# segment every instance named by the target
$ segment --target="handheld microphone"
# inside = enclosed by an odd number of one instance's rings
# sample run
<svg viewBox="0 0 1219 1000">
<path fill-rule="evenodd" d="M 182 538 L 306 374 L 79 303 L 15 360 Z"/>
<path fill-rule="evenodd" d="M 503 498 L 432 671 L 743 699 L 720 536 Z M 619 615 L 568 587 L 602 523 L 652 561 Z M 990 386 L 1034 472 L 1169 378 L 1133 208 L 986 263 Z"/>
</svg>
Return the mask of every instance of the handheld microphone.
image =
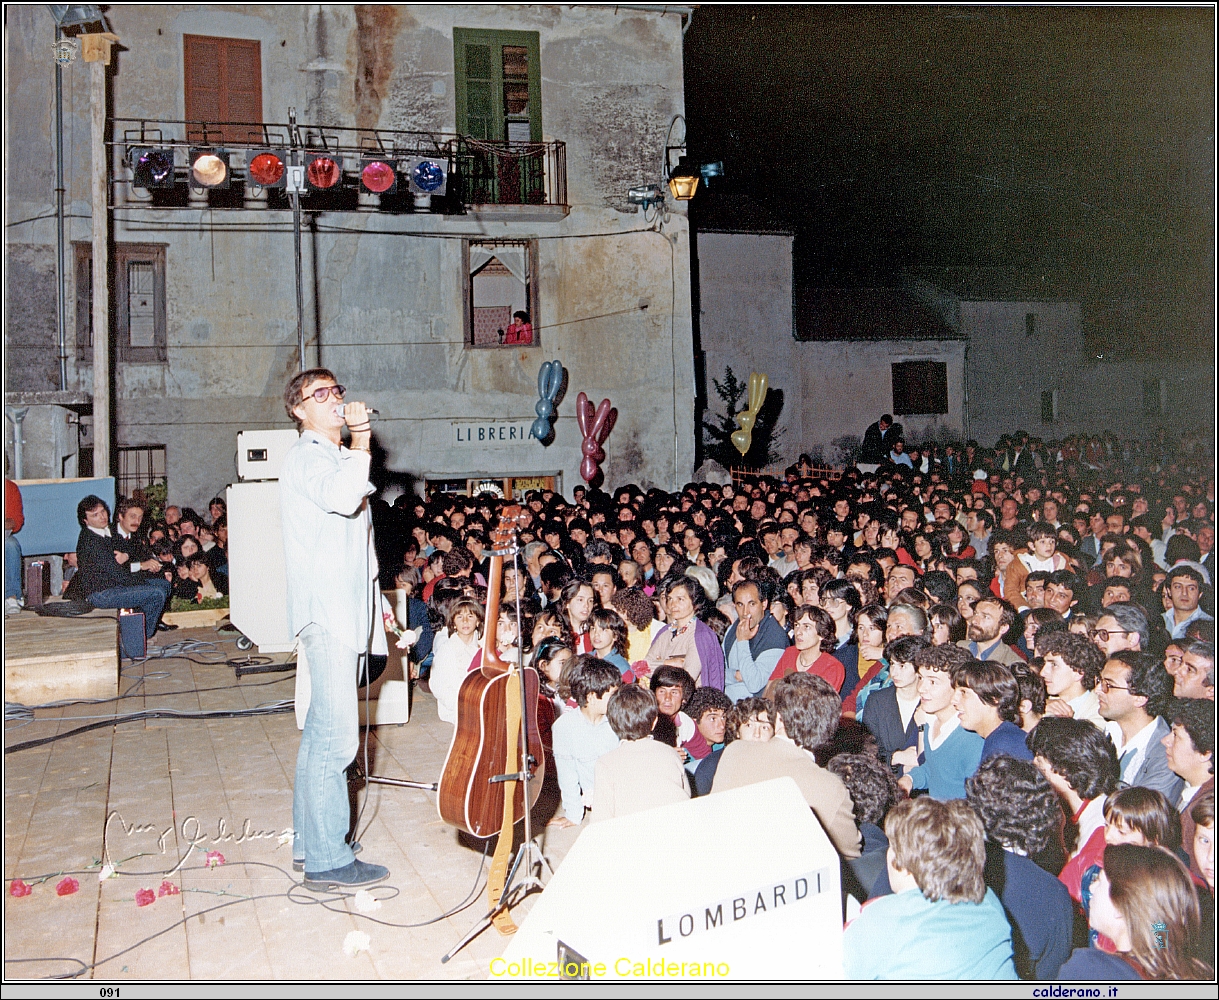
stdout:
<svg viewBox="0 0 1219 1000">
<path fill-rule="evenodd" d="M 345 418 L 345 404 L 340 404 L 336 409 L 338 416 Z M 370 415 L 379 415 L 379 410 L 370 407 L 365 410 Z"/>
</svg>

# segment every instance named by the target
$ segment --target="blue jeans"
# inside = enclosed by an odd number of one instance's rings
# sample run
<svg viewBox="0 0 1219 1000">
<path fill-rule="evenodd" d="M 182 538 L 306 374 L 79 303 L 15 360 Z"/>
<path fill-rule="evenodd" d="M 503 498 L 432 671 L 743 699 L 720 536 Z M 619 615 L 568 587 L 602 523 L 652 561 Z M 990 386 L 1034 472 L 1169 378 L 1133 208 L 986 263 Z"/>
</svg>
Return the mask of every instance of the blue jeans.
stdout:
<svg viewBox="0 0 1219 1000">
<path fill-rule="evenodd" d="M 4 554 L 5 598 L 14 597 L 20 599 L 23 594 L 22 576 L 23 572 L 22 552 L 20 544 L 15 536 L 6 532 L 4 547 Z"/>
<path fill-rule="evenodd" d="M 166 603 L 166 595 L 164 589 L 154 583 L 124 587 L 115 587 L 93 593 L 86 600 L 96 608 L 137 608 L 144 613 L 146 637 L 152 639 Z"/>
<path fill-rule="evenodd" d="M 344 867 L 352 862 L 355 856 L 345 840 L 350 824 L 350 807 L 345 770 L 355 757 L 359 747 L 357 681 L 358 655 L 317 624 L 309 624 L 299 635 L 307 659 L 311 690 L 310 701 L 299 747 L 294 785 L 293 818 L 296 837 L 293 856 L 305 858 L 307 876 Z"/>
</svg>

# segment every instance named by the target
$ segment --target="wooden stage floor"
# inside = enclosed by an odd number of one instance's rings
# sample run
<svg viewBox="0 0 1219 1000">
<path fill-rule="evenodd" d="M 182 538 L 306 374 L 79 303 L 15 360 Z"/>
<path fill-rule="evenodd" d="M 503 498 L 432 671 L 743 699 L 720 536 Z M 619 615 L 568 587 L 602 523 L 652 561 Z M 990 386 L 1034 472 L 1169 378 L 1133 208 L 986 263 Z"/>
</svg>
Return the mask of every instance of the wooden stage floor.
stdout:
<svg viewBox="0 0 1219 1000">
<path fill-rule="evenodd" d="M 351 897 L 320 897 L 299 887 L 282 834 L 292 826 L 292 787 L 299 736 L 292 713 L 202 718 L 153 718 L 119 723 L 119 718 L 141 710 L 230 711 L 270 706 L 293 698 L 294 672 L 237 677 L 225 659 L 238 657 L 233 634 L 202 627 L 158 634 L 153 653 L 173 644 L 178 656 L 123 663 L 120 699 L 28 711 L 6 721 L 4 887 L 19 878 L 34 888 L 28 896 L 4 895 L 6 978 L 74 977 L 99 979 L 479 979 L 488 977 L 490 959 L 501 954 L 508 941 L 491 928 L 444 966 L 439 960 L 486 911 L 481 851 L 438 819 L 434 793 L 372 784 L 359 826 L 364 860 L 389 866 L 392 878 L 373 894 L 382 901 L 377 912 L 360 913 Z M 376 728 L 368 743 L 371 771 L 393 777 L 430 782 L 438 778 L 453 730 L 436 718 L 434 699 L 417 691 L 410 723 Z M 564 831 L 542 847 L 554 866 L 574 838 Z M 347 954 L 343 944 L 353 930 L 369 935 L 368 950 Z M 55 888 L 65 877 L 77 879 L 78 891 L 59 897 Z M 51 742 L 36 742 L 101 722 L 101 726 Z M 140 890 L 151 890 L 156 901 L 138 907 Z M 535 896 L 513 910 L 520 922 Z M 224 864 L 208 865 L 212 851 L 224 854 Z M 115 875 L 102 879 L 103 865 L 114 865 Z M 468 899 L 468 908 L 445 917 Z"/>
</svg>

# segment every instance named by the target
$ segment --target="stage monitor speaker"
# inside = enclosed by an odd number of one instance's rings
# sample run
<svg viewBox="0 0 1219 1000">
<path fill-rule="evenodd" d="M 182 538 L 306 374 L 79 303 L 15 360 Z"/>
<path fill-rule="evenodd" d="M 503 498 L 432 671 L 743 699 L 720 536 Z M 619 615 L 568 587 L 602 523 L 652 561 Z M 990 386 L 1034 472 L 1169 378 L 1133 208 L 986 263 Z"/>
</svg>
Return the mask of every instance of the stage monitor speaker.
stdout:
<svg viewBox="0 0 1219 1000">
<path fill-rule="evenodd" d="M 492 960 L 491 978 L 505 980 L 589 979 L 594 980 L 786 980 L 837 979 L 842 977 L 842 910 L 839 857 L 791 777 L 781 778 L 593 824 L 584 829 L 500 959 Z"/>
<path fill-rule="evenodd" d="M 294 648 L 295 640 L 288 627 L 285 565 L 281 524 L 280 489 L 278 480 L 259 482 L 242 482 L 228 486 L 226 493 L 229 545 L 230 621 L 263 653 L 286 652 Z"/>
<path fill-rule="evenodd" d="M 237 466 L 238 476 L 241 481 L 255 481 L 278 480 L 283 461 L 287 453 L 299 438 L 299 433 L 292 429 L 265 429 L 240 432 L 237 436 Z"/>
</svg>

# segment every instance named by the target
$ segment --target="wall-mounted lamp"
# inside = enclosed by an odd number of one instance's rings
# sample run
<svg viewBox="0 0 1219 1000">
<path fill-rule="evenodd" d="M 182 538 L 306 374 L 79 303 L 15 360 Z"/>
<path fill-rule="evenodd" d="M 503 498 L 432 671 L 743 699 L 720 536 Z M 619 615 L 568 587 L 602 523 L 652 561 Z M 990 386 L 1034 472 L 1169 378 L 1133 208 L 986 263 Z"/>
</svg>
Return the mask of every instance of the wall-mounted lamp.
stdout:
<svg viewBox="0 0 1219 1000">
<path fill-rule="evenodd" d="M 698 169 L 691 165 L 688 157 L 682 156 L 676 166 L 672 168 L 669 174 L 668 185 L 670 192 L 675 199 L 681 201 L 688 201 L 692 199 L 697 191 L 701 175 Z"/>
<path fill-rule="evenodd" d="M 695 197 L 701 180 L 705 186 L 710 183 L 711 177 L 724 177 L 724 167 L 722 161 L 700 165 L 694 164 L 686 154 L 685 119 L 681 114 L 674 116 L 670 123 L 662 156 L 660 183 L 628 188 L 627 197 L 629 203 L 642 206 L 646 212 L 653 207 L 663 211 L 667 192 L 675 201 L 689 201 Z"/>
</svg>

